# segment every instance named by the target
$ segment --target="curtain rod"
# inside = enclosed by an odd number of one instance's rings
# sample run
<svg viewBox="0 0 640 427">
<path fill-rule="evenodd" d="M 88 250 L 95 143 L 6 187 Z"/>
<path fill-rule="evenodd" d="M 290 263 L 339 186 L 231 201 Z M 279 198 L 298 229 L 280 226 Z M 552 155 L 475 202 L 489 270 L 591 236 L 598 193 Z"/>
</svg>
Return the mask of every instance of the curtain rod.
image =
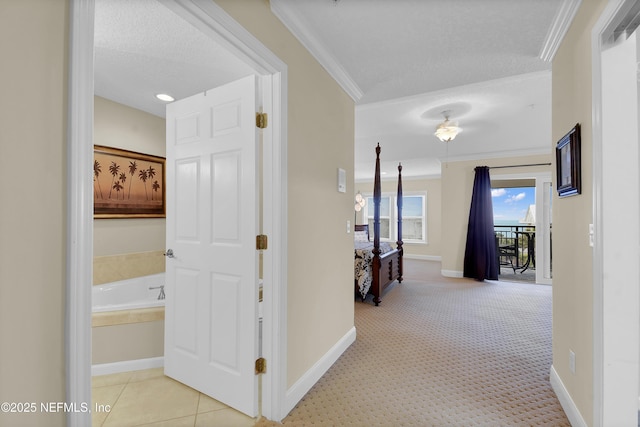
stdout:
<svg viewBox="0 0 640 427">
<path fill-rule="evenodd" d="M 534 164 L 525 164 L 517 165 L 503 166 L 489 167 L 489 169 L 493 169 L 510 168 L 522 167 L 541 166 L 549 166 L 553 163 L 538 163 Z"/>
</svg>

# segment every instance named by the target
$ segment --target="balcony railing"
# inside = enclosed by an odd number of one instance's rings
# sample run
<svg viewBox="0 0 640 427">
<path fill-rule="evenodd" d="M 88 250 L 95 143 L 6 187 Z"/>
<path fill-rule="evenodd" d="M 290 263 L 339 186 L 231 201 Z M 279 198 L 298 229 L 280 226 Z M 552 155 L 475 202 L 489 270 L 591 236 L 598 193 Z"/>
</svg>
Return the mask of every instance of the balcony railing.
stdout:
<svg viewBox="0 0 640 427">
<path fill-rule="evenodd" d="M 535 268 L 535 226 L 527 225 L 510 225 L 506 226 L 496 225 L 494 227 L 496 243 L 498 250 L 499 263 L 501 267 L 506 266 L 513 269 L 514 273 L 518 270 L 522 272 L 528 269 Z"/>
</svg>

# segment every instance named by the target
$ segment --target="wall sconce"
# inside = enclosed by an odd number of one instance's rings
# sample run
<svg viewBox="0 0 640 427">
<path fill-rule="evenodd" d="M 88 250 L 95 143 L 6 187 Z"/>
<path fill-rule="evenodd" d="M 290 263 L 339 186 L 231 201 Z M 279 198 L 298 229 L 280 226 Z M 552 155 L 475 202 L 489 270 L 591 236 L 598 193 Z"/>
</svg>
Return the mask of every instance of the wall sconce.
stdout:
<svg viewBox="0 0 640 427">
<path fill-rule="evenodd" d="M 355 197 L 355 210 L 356 212 L 360 212 L 366 204 L 366 200 L 359 191 L 358 192 Z"/>
</svg>

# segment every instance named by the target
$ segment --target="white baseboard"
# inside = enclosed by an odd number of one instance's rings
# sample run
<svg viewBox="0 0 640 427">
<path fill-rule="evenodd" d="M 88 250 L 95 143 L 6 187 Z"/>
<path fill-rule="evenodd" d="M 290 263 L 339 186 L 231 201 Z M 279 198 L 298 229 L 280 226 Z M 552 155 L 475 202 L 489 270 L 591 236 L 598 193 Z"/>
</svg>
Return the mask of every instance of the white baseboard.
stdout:
<svg viewBox="0 0 640 427">
<path fill-rule="evenodd" d="M 434 261 L 441 261 L 441 256 L 429 255 L 419 255 L 413 254 L 415 255 L 404 253 L 402 258 L 409 259 L 419 260 Z"/>
<path fill-rule="evenodd" d="M 441 270 L 441 272 L 442 276 L 446 277 L 457 278 L 464 278 L 463 273 L 462 271 L 448 270 Z"/>
<path fill-rule="evenodd" d="M 550 371 L 550 382 L 552 387 L 572 427 L 587 427 L 587 424 L 581 415 L 578 409 L 564 385 L 552 364 Z"/>
<path fill-rule="evenodd" d="M 284 414 L 283 419 L 327 371 L 356 339 L 356 328 L 354 326 L 317 362 L 290 388 L 287 390 L 284 405 Z"/>
<path fill-rule="evenodd" d="M 164 357 L 155 357 L 153 358 L 139 359 L 102 364 L 92 365 L 91 370 L 92 376 L 104 375 L 132 371 L 156 368 L 164 366 Z"/>
</svg>

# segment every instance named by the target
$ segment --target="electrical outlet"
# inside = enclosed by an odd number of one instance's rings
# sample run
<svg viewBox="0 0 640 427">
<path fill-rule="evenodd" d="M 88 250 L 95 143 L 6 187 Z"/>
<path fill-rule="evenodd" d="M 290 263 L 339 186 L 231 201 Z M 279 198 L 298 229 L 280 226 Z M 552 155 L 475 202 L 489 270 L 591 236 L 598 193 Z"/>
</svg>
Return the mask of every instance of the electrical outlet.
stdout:
<svg viewBox="0 0 640 427">
<path fill-rule="evenodd" d="M 347 220 L 346 225 L 346 231 L 347 233 L 351 233 L 351 224 L 350 220 Z"/>
<path fill-rule="evenodd" d="M 571 372 L 571 373 L 575 374 L 576 370 L 576 366 L 575 355 L 574 351 L 570 350 L 569 353 L 569 368 Z"/>
</svg>

